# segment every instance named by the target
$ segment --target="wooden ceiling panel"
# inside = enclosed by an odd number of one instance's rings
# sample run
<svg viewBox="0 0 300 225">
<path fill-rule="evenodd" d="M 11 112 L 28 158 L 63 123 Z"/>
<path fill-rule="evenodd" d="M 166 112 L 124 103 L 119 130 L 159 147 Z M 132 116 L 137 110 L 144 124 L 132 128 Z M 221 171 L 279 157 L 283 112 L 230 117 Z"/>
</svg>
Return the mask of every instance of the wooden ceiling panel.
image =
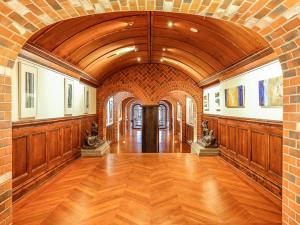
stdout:
<svg viewBox="0 0 300 225">
<path fill-rule="evenodd" d="M 59 22 L 42 29 L 29 39 L 28 43 L 56 56 L 74 65 L 101 82 L 106 77 L 123 68 L 140 63 L 161 63 L 170 65 L 184 72 L 197 82 L 209 77 L 254 54 L 269 47 L 268 43 L 256 33 L 246 28 L 227 22 L 211 18 L 205 18 L 200 16 L 175 13 L 157 12 L 121 12 L 119 13 L 108 13 L 81 17 Z M 135 47 L 135 50 L 127 51 L 131 47 Z"/>
</svg>

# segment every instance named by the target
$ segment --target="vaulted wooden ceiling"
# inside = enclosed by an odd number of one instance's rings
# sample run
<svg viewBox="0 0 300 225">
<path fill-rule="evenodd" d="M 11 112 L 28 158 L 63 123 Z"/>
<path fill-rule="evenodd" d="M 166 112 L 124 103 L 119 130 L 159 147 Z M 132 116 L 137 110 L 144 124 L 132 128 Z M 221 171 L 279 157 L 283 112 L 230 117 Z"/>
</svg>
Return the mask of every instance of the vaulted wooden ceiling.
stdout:
<svg viewBox="0 0 300 225">
<path fill-rule="evenodd" d="M 53 24 L 39 31 L 29 39 L 28 43 L 67 61 L 83 70 L 91 76 L 100 81 L 107 76 L 123 68 L 140 63 L 161 63 L 170 65 L 186 73 L 197 82 L 202 80 L 260 51 L 269 47 L 268 43 L 257 34 L 249 29 L 227 22 L 211 18 L 176 13 L 154 12 L 123 12 L 121 13 L 110 13 L 81 17 L 67 20 Z"/>
</svg>

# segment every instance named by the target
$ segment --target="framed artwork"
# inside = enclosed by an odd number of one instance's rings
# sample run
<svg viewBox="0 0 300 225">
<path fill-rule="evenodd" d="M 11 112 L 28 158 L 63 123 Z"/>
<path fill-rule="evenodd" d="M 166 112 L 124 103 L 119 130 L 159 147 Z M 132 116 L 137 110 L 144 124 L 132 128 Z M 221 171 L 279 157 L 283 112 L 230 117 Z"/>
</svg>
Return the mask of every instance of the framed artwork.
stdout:
<svg viewBox="0 0 300 225">
<path fill-rule="evenodd" d="M 260 80 L 258 83 L 259 89 L 259 105 L 263 107 L 278 107 L 283 105 L 283 81 L 282 76 L 277 76 L 279 77 L 276 77 L 264 80 Z"/>
<path fill-rule="evenodd" d="M 182 116 L 181 105 L 180 106 L 179 102 L 177 102 L 177 120 L 181 120 Z"/>
<path fill-rule="evenodd" d="M 88 113 L 89 111 L 89 106 L 90 108 L 89 103 L 90 94 L 89 96 L 90 93 L 89 92 L 89 88 L 88 86 L 84 86 L 84 99 L 85 113 Z"/>
<path fill-rule="evenodd" d="M 36 67 L 20 62 L 19 65 L 19 97 L 20 101 L 19 105 L 20 111 L 20 118 L 33 118 L 36 116 L 37 104 L 37 75 L 38 71 L 37 67 Z"/>
<path fill-rule="evenodd" d="M 193 102 L 191 98 L 187 97 L 186 101 L 187 105 L 186 107 L 187 111 L 186 113 L 187 117 L 186 119 L 188 124 L 189 124 L 193 125 L 194 123 L 194 107 Z"/>
<path fill-rule="evenodd" d="M 244 100 L 245 96 L 244 95 L 245 91 L 245 87 L 242 85 L 240 85 L 238 86 L 226 89 L 225 90 L 225 106 L 228 108 L 239 108 L 244 107 Z"/>
<path fill-rule="evenodd" d="M 107 103 L 107 110 L 106 108 L 107 112 L 106 125 L 108 126 L 112 124 L 113 122 L 113 97 L 110 97 Z"/>
<path fill-rule="evenodd" d="M 73 80 L 66 78 L 65 79 L 65 89 L 64 93 L 65 97 L 65 115 L 72 115 L 73 111 L 73 105 L 74 89 L 74 85 Z"/>
<path fill-rule="evenodd" d="M 203 101 L 204 111 L 209 111 L 209 94 L 208 92 L 205 96 L 204 94 Z"/>
<path fill-rule="evenodd" d="M 221 111 L 220 106 L 220 92 L 216 92 L 215 95 L 215 105 L 216 111 Z"/>
</svg>

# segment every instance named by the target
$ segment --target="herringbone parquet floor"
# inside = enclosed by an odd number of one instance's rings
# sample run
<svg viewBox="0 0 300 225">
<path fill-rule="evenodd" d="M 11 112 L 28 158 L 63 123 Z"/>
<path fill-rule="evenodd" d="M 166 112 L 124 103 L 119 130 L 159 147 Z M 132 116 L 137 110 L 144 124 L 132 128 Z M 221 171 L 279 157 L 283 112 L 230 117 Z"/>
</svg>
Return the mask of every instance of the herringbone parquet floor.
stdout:
<svg viewBox="0 0 300 225">
<path fill-rule="evenodd" d="M 103 158 L 80 158 L 66 168 L 52 180 L 14 204 L 13 209 L 13 225 L 35 225 L 39 224 L 52 225 L 97 225 L 101 224 L 106 225 L 133 224 L 146 225 L 150 224 L 157 225 L 176 224 L 180 225 L 191 224 L 225 224 L 229 225 L 264 224 L 281 224 L 281 209 L 253 186 L 248 184 L 242 176 L 219 157 L 198 157 L 194 155 L 181 153 L 153 154 L 110 154 Z"/>
</svg>

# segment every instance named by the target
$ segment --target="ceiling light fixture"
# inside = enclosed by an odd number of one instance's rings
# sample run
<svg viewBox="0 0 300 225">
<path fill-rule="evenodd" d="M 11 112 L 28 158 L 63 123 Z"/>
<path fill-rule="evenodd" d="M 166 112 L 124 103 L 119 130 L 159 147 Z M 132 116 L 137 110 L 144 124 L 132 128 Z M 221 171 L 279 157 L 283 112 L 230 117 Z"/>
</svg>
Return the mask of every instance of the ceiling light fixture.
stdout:
<svg viewBox="0 0 300 225">
<path fill-rule="evenodd" d="M 171 21 L 170 20 L 167 24 L 168 27 L 171 28 L 173 27 L 173 22 Z"/>
<path fill-rule="evenodd" d="M 166 48 L 162 48 L 162 51 L 166 51 Z"/>
<path fill-rule="evenodd" d="M 198 29 L 191 27 L 190 30 L 192 32 L 197 33 L 198 31 Z"/>
<path fill-rule="evenodd" d="M 134 24 L 134 22 L 128 22 L 128 24 L 127 22 L 128 26 L 132 27 Z"/>
<path fill-rule="evenodd" d="M 140 56 L 139 58 L 138 56 L 137 61 L 140 62 L 141 60 Z"/>
<path fill-rule="evenodd" d="M 164 60 L 163 56 L 160 60 L 160 62 L 163 62 Z"/>
<path fill-rule="evenodd" d="M 131 47 L 127 47 L 121 48 L 116 51 L 116 55 L 118 55 L 130 52 L 135 50 L 135 46 L 129 46 Z"/>
</svg>

